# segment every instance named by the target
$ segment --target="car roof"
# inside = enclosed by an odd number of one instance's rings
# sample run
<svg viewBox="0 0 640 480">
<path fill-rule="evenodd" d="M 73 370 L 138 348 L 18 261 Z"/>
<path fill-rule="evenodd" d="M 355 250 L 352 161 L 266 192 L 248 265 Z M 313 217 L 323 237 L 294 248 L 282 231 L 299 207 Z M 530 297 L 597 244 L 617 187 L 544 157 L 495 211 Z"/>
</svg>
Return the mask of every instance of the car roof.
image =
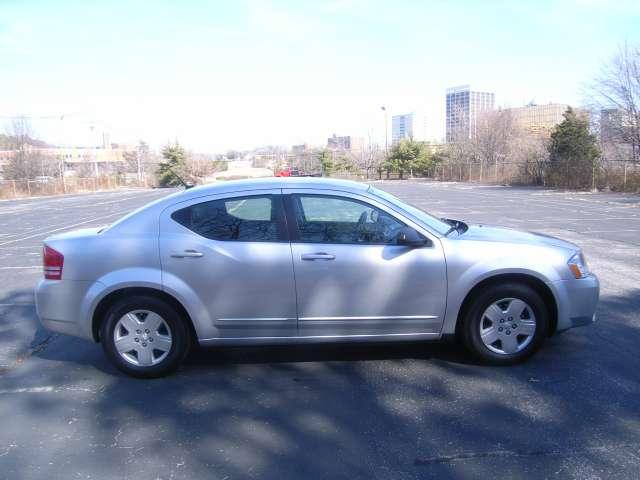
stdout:
<svg viewBox="0 0 640 480">
<path fill-rule="evenodd" d="M 152 230 L 160 212 L 167 206 L 212 195 L 257 190 L 288 188 L 311 188 L 344 191 L 354 193 L 366 192 L 370 186 L 366 184 L 352 181 L 313 177 L 270 177 L 268 178 L 224 181 L 203 185 L 177 192 L 152 202 L 132 212 L 115 222 L 103 232 L 105 233 L 129 231 L 134 232 Z"/>
<path fill-rule="evenodd" d="M 356 192 L 363 192 L 370 188 L 368 184 L 345 180 L 316 177 L 271 177 L 265 178 L 238 180 L 219 182 L 198 186 L 176 194 L 183 200 L 209 195 L 257 189 L 305 188 L 329 189 Z"/>
</svg>

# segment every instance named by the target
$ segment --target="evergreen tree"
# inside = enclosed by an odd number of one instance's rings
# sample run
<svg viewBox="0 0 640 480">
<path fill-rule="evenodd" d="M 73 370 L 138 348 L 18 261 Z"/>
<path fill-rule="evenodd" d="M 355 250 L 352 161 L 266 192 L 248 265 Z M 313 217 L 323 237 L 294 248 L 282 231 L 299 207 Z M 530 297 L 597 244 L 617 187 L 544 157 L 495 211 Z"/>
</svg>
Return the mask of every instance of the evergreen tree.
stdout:
<svg viewBox="0 0 640 480">
<path fill-rule="evenodd" d="M 570 107 L 564 114 L 564 120 L 556 126 L 551 135 L 549 151 L 548 184 L 552 186 L 576 189 L 589 188 L 593 185 L 600 156 L 596 138 L 589 130 L 589 124 L 588 120 L 577 115 Z"/>
<path fill-rule="evenodd" d="M 165 187 L 179 186 L 183 184 L 178 176 L 185 178 L 184 177 L 186 166 L 186 153 L 183 147 L 176 142 L 175 144 L 168 143 L 162 150 L 162 155 L 163 161 L 159 164 L 157 173 L 158 177 L 159 185 Z"/>
<path fill-rule="evenodd" d="M 334 171 L 336 166 L 333 160 L 332 154 L 329 150 L 325 149 L 319 153 L 318 160 L 320 164 L 321 170 L 323 176 L 330 176 Z"/>
<path fill-rule="evenodd" d="M 417 142 L 410 139 L 403 139 L 394 145 L 385 163 L 385 167 L 390 170 L 398 172 L 401 180 L 406 172 L 417 173 L 423 175 L 429 174 L 435 164 L 434 159 L 426 145 L 421 142 Z"/>
</svg>

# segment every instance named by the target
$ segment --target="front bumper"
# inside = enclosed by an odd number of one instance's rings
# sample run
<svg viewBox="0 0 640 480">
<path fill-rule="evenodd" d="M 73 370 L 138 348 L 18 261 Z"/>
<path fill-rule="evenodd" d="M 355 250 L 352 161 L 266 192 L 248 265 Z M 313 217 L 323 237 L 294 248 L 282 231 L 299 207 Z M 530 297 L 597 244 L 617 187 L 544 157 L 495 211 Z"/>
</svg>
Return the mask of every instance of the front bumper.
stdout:
<svg viewBox="0 0 640 480">
<path fill-rule="evenodd" d="M 35 296 L 36 310 L 41 323 L 47 330 L 84 338 L 92 339 L 90 320 L 88 316 L 88 310 L 91 295 L 89 294 L 92 282 L 66 280 L 50 280 L 42 279 L 35 288 Z"/>
<path fill-rule="evenodd" d="M 558 316 L 557 331 L 562 331 L 570 328 L 592 324 L 596 319 L 596 311 L 599 299 L 599 279 L 594 275 L 590 275 L 581 279 L 573 279 L 554 282 L 553 285 L 555 291 L 558 304 Z"/>
</svg>

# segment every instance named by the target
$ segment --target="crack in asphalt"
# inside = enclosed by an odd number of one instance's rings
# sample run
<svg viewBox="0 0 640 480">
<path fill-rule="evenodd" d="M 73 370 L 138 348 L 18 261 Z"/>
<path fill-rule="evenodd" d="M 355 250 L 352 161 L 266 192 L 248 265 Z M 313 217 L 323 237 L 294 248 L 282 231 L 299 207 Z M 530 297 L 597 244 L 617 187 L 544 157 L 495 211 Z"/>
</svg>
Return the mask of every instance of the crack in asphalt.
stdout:
<svg viewBox="0 0 640 480">
<path fill-rule="evenodd" d="M 39 353 L 45 350 L 52 341 L 59 335 L 55 333 L 49 333 L 46 337 L 34 345 L 30 346 L 26 351 L 19 353 L 14 361 L 7 365 L 0 365 L 0 376 L 10 372 L 16 368 L 25 361 L 35 354 Z"/>
<path fill-rule="evenodd" d="M 578 449 L 536 449 L 528 450 L 524 449 L 504 450 L 499 450 L 479 452 L 464 452 L 456 454 L 435 457 L 423 458 L 416 458 L 414 461 L 414 466 L 424 466 L 468 460 L 491 458 L 507 458 L 530 457 L 550 457 L 554 456 L 565 457 L 571 457 L 578 456 L 624 448 L 636 448 L 640 447 L 640 443 L 629 443 L 631 444 L 608 445 Z"/>
</svg>

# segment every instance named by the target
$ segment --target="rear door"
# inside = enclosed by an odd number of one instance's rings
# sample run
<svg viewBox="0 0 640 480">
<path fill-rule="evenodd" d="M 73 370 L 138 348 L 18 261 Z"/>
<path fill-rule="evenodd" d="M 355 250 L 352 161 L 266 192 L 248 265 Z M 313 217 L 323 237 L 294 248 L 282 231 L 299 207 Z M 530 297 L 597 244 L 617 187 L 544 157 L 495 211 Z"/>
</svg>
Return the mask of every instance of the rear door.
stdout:
<svg viewBox="0 0 640 480">
<path fill-rule="evenodd" d="M 160 251 L 163 273 L 163 285 L 174 293 L 183 297 L 183 301 L 202 306 L 199 335 L 203 338 L 284 337 L 297 335 L 296 302 L 291 252 L 284 216 L 280 190 L 262 190 L 258 192 L 229 194 L 199 198 L 175 205 L 162 212 L 160 224 Z"/>
<path fill-rule="evenodd" d="M 291 238 L 296 284 L 300 335 L 315 336 L 414 334 L 438 335 L 441 329 L 446 301 L 446 274 L 444 256 L 439 240 L 408 220 L 400 218 L 386 207 L 367 197 L 341 192 L 325 192 L 318 190 L 284 190 Z M 407 225 L 429 240 L 424 247 L 416 248 L 398 245 L 396 241 L 398 232 Z"/>
</svg>

